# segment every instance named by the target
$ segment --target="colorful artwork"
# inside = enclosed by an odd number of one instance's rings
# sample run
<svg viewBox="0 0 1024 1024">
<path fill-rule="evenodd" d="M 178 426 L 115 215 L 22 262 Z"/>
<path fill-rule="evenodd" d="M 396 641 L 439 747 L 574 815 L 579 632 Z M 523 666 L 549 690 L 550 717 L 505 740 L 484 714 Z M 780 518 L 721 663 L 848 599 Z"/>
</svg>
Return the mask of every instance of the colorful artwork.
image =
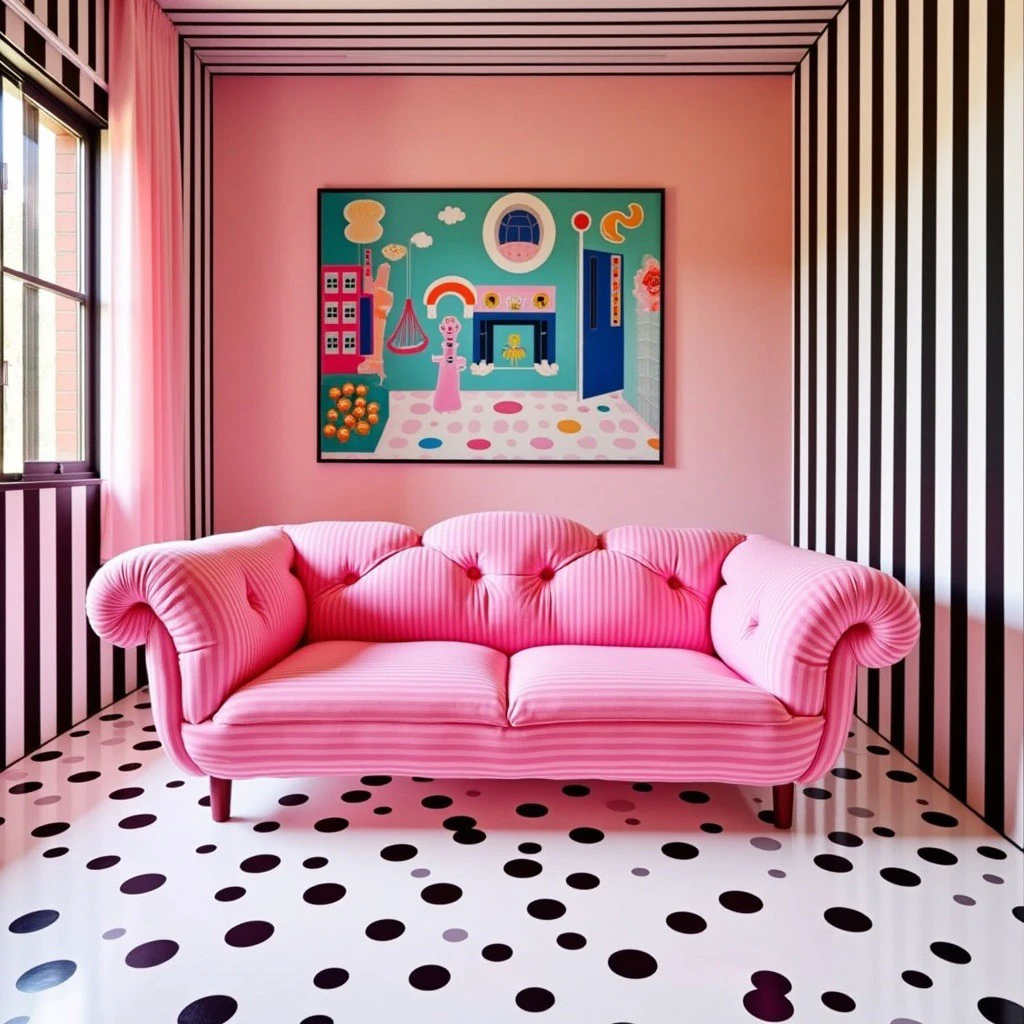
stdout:
<svg viewBox="0 0 1024 1024">
<path fill-rule="evenodd" d="M 323 461 L 555 461 L 662 463 L 663 259 L 663 190 L 347 190 L 321 189 L 318 196 L 318 460 Z"/>
</svg>

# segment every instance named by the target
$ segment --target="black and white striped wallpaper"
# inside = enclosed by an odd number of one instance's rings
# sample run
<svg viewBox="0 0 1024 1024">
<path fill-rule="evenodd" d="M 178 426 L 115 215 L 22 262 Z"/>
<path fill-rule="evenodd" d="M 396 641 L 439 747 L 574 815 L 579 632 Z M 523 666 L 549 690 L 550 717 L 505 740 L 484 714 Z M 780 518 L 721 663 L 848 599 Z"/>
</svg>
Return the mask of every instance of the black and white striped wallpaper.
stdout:
<svg viewBox="0 0 1024 1024">
<path fill-rule="evenodd" d="M 1022 725 L 1024 718 L 1022 415 L 1022 165 L 1024 9 L 1018 0 L 851 0 L 797 69 L 795 81 L 797 225 L 794 538 L 799 544 L 877 565 L 905 581 L 921 600 L 922 634 L 919 649 L 892 671 L 864 673 L 858 691 L 858 714 L 1009 838 L 1023 842 Z"/>
<path fill-rule="evenodd" d="M 84 601 L 87 583 L 99 565 L 100 525 L 100 489 L 98 480 L 67 486 L 9 486 L 0 493 L 0 768 L 8 765 L 145 682 L 145 665 L 141 648 L 124 651 L 101 641 L 87 624 Z"/>
<path fill-rule="evenodd" d="M 107 62 L 108 41 L 107 0 L 0 0 L 0 34 L 16 55 L 26 58 L 39 76 L 55 86 L 105 124 L 108 116 Z"/>
<path fill-rule="evenodd" d="M 179 122 L 182 159 L 185 221 L 184 246 L 187 260 L 189 344 L 189 419 L 187 444 L 189 501 L 189 535 L 195 538 L 213 533 L 213 357 L 212 353 L 213 293 L 212 282 L 213 218 L 212 73 L 186 41 L 179 40 L 179 75 L 180 89 Z"/>
</svg>

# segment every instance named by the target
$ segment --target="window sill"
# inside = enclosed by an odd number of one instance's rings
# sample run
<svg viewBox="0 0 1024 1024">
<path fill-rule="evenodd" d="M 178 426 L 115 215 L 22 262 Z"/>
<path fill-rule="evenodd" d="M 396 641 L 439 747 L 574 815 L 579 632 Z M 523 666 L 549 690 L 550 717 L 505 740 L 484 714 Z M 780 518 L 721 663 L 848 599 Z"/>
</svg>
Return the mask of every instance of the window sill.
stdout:
<svg viewBox="0 0 1024 1024">
<path fill-rule="evenodd" d="M 101 483 L 101 479 L 98 475 L 90 473 L 70 473 L 42 476 L 31 476 L 18 479 L 0 479 L 0 492 L 11 490 L 32 490 L 64 488 L 87 486 L 97 486 Z"/>
</svg>

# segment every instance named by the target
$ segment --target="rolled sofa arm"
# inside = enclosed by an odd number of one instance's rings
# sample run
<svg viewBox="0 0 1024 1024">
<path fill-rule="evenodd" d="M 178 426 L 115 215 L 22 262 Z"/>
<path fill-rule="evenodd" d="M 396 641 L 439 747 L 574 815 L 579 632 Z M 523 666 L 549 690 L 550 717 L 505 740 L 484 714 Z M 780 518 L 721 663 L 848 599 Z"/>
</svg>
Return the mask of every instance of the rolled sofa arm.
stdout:
<svg viewBox="0 0 1024 1024">
<path fill-rule="evenodd" d="M 234 688 L 273 665 L 297 646 L 305 627 L 307 607 L 301 584 L 291 571 L 295 552 L 290 538 L 280 528 L 268 527 L 192 541 L 156 544 L 133 549 L 105 563 L 90 583 L 86 600 L 88 617 L 95 631 L 104 639 L 121 647 L 149 643 L 150 686 L 159 733 L 173 755 L 176 737 L 163 735 L 181 722 L 200 723 L 215 712 Z"/>
<path fill-rule="evenodd" d="M 908 655 L 919 635 L 919 611 L 909 592 L 894 578 L 875 569 L 753 535 L 728 554 L 722 569 L 724 584 L 715 595 L 711 615 L 712 642 L 719 657 L 742 677 L 777 696 L 794 715 L 842 714 L 844 709 L 835 705 L 833 697 L 851 701 L 857 665 L 884 668 Z"/>
</svg>

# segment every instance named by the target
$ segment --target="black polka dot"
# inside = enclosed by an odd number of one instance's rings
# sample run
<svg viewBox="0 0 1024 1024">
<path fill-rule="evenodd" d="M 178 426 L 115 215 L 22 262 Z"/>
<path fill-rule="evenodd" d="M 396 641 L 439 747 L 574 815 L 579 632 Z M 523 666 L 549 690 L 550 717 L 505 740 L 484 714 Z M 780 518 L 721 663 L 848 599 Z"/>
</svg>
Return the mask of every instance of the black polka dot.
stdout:
<svg viewBox="0 0 1024 1024">
<path fill-rule="evenodd" d="M 429 809 L 443 809 L 452 805 L 453 801 L 450 797 L 443 795 L 432 795 L 424 798 L 421 801 L 422 806 Z"/>
<path fill-rule="evenodd" d="M 38 752 L 31 756 L 31 760 L 38 762 L 44 762 L 62 757 L 62 752 L 58 750 L 51 750 Z"/>
<path fill-rule="evenodd" d="M 347 819 L 340 817 L 329 817 L 318 820 L 314 825 L 315 830 L 322 833 L 334 833 L 342 831 L 348 827 L 349 823 Z"/>
<path fill-rule="evenodd" d="M 653 785 L 645 782 L 636 782 L 632 784 L 632 790 L 639 792 L 649 792 L 653 790 Z"/>
<path fill-rule="evenodd" d="M 274 927 L 270 922 L 259 920 L 254 920 L 241 923 L 232 927 L 225 933 L 224 940 L 228 945 L 241 948 L 255 946 L 268 940 L 274 933 Z"/>
<path fill-rule="evenodd" d="M 951 815 L 942 812 L 934 811 L 926 811 L 921 814 L 921 818 L 927 823 L 937 827 L 946 828 L 955 828 L 959 823 L 958 819 Z"/>
<path fill-rule="evenodd" d="M 605 836 L 604 832 L 598 829 L 590 827 L 580 827 L 572 829 L 569 833 L 569 838 L 576 842 L 584 844 L 592 844 L 597 843 L 603 840 Z"/>
<path fill-rule="evenodd" d="M 137 770 L 143 766 L 138 762 L 129 762 L 119 766 L 119 771 L 124 772 L 129 772 Z M 184 784 L 179 780 L 175 780 L 166 784 L 167 788 L 176 788 L 176 784 L 180 785 Z"/>
<path fill-rule="evenodd" d="M 381 850 L 380 856 L 385 860 L 394 862 L 405 861 L 413 858 L 418 854 L 418 850 L 415 846 L 408 844 L 394 844 L 388 846 Z"/>
<path fill-rule="evenodd" d="M 166 788 L 173 789 L 179 788 L 185 786 L 185 781 L 178 779 L 180 780 L 173 780 L 167 783 L 166 784 Z M 142 767 L 139 764 L 138 767 Z"/>
<path fill-rule="evenodd" d="M 541 873 L 542 869 L 542 865 L 534 860 L 520 858 L 508 861 L 504 866 L 504 872 L 512 877 L 523 878 L 533 877 Z"/>
<path fill-rule="evenodd" d="M 77 772 L 69 775 L 67 781 L 77 784 L 92 781 L 100 777 L 101 773 L 99 771 L 92 770 Z"/>
<path fill-rule="evenodd" d="M 524 803 L 516 807 L 516 813 L 522 817 L 533 818 L 537 818 L 542 817 L 548 814 L 548 809 L 545 805 L 537 803 Z"/>
<path fill-rule="evenodd" d="M 882 826 L 875 826 L 872 830 L 874 834 L 881 837 L 890 838 L 895 837 L 895 832 L 890 828 Z"/>
<path fill-rule="evenodd" d="M 1000 860 L 1004 860 L 1007 856 L 1006 852 L 1000 849 L 985 845 L 977 847 L 977 852 L 981 855 L 989 859 Z"/>
<path fill-rule="evenodd" d="M 42 856 L 45 858 L 55 858 L 60 857 L 68 853 L 69 851 L 67 847 L 58 846 L 53 848 L 48 849 L 42 852 Z"/>
<path fill-rule="evenodd" d="M 133 749 L 140 751 L 146 751 L 160 748 L 162 744 L 157 740 L 149 740 L 147 741 L 142 741 L 133 745 Z"/>
<path fill-rule="evenodd" d="M 119 863 L 121 858 L 116 855 L 105 855 L 93 859 L 88 862 L 86 867 L 91 870 L 101 870 L 109 868 Z"/>
<path fill-rule="evenodd" d="M 120 713 L 107 713 L 99 716 L 99 720 L 104 722 L 109 721 L 114 721 L 123 718 L 123 715 Z"/>
<path fill-rule="evenodd" d="M 710 834 L 717 834 L 723 832 L 723 826 L 719 824 L 709 822 L 707 823 L 702 823 L 700 826 L 701 831 Z"/>
<path fill-rule="evenodd" d="M 308 888 L 303 895 L 304 902 L 314 905 L 326 905 L 336 903 L 345 896 L 346 890 L 344 886 L 336 883 L 321 883 Z"/>
<path fill-rule="evenodd" d="M 932 987 L 933 983 L 932 979 L 925 973 L 915 970 L 904 970 L 901 975 L 903 981 L 914 988 L 925 989 Z"/>
<path fill-rule="evenodd" d="M 118 824 L 120 828 L 130 830 L 146 827 L 157 821 L 155 814 L 135 814 L 127 817 L 121 820 Z"/>
<path fill-rule="evenodd" d="M 241 870 L 248 873 L 263 873 L 271 870 L 280 865 L 281 861 L 280 857 L 270 854 L 260 854 L 251 856 L 242 861 L 240 865 Z"/>
<path fill-rule="evenodd" d="M 566 907 L 558 900 L 542 898 L 531 901 L 527 906 L 527 912 L 530 916 L 540 920 L 553 920 L 562 917 L 566 912 Z"/>
<path fill-rule="evenodd" d="M 371 798 L 370 792 L 363 790 L 354 790 L 345 792 L 341 796 L 342 801 L 350 803 L 359 803 L 367 801 Z"/>
<path fill-rule="evenodd" d="M 422 991 L 435 991 L 447 985 L 451 977 L 450 972 L 444 967 L 437 965 L 425 965 L 416 968 L 409 974 L 409 982 L 412 987 Z"/>
<path fill-rule="evenodd" d="M 586 938 L 578 933 L 572 932 L 560 933 L 556 940 L 557 944 L 562 948 L 569 950 L 576 950 L 584 948 L 587 943 Z"/>
<path fill-rule="evenodd" d="M 144 789 L 140 787 L 125 787 L 113 791 L 109 794 L 109 798 L 113 800 L 126 800 L 136 798 L 144 793 Z"/>
<path fill-rule="evenodd" d="M 360 781 L 362 785 L 374 787 L 387 785 L 392 781 L 392 777 L 385 775 L 369 775 L 361 778 Z"/>
<path fill-rule="evenodd" d="M 483 958 L 492 962 L 501 962 L 509 959 L 513 955 L 513 951 L 509 946 L 500 943 L 488 944 L 483 948 L 482 953 Z"/>
<path fill-rule="evenodd" d="M 303 866 L 308 869 L 314 870 L 324 867 L 328 864 L 328 859 L 320 856 L 316 856 L 308 858 L 303 861 Z"/>
<path fill-rule="evenodd" d="M 201 796 L 197 801 L 197 805 L 204 807 L 209 807 L 211 803 L 211 799 L 209 795 Z"/>
<path fill-rule="evenodd" d="M 147 941 L 132 949 L 125 958 L 125 962 L 128 966 L 140 969 L 158 966 L 166 962 L 175 956 L 179 949 L 178 943 L 172 940 L 164 939 Z"/>
<path fill-rule="evenodd" d="M 455 902 L 462 897 L 463 891 L 459 886 L 448 883 L 434 883 L 425 887 L 421 892 L 421 897 L 425 902 L 436 905 L 447 905 Z"/>
<path fill-rule="evenodd" d="M 662 853 L 669 858 L 679 860 L 688 860 L 696 858 L 699 854 L 699 850 L 691 844 L 683 842 L 671 842 L 663 845 L 661 848 Z"/>
<path fill-rule="evenodd" d="M 42 909 L 22 915 L 10 923 L 8 927 L 9 931 L 16 934 L 25 934 L 35 932 L 47 927 L 54 923 L 60 916 L 58 911 L 51 909 Z"/>
<path fill-rule="evenodd" d="M 608 967 L 618 976 L 631 979 L 641 979 L 649 977 L 657 971 L 658 964 L 654 957 L 644 951 L 633 949 L 623 949 L 612 953 L 608 959 Z"/>
<path fill-rule="evenodd" d="M 836 991 L 829 991 L 822 994 L 821 999 L 822 1003 L 828 1008 L 834 1011 L 842 1013 L 848 1013 L 853 1011 L 856 1007 L 855 1001 L 848 995 L 844 993 Z"/>
<path fill-rule="evenodd" d="M 679 793 L 679 799 L 685 802 L 693 804 L 703 804 L 709 802 L 711 798 L 709 794 L 703 791 L 697 790 L 685 790 Z"/>
<path fill-rule="evenodd" d="M 821 854 L 816 856 L 813 860 L 816 866 L 826 871 L 836 873 L 845 873 L 853 870 L 853 864 L 846 858 L 838 855 L 830 854 Z"/>
<path fill-rule="evenodd" d="M 896 867 L 887 867 L 880 870 L 879 874 L 883 879 L 892 884 L 903 887 L 914 887 L 921 884 L 921 878 L 914 872 L 904 869 Z"/>
<path fill-rule="evenodd" d="M 863 844 L 863 839 L 855 834 L 843 831 L 833 831 L 828 834 L 828 839 L 836 845 L 852 848 L 858 847 Z"/>
<path fill-rule="evenodd" d="M 743 1004 L 747 1011 L 758 1020 L 769 1022 L 781 1022 L 790 1020 L 794 1013 L 794 1005 L 785 997 L 793 986 L 785 976 L 773 971 L 762 970 L 750 975 L 754 989 L 744 995 Z"/>
<path fill-rule="evenodd" d="M 246 892 L 244 888 L 237 886 L 231 886 L 220 889 L 215 895 L 215 899 L 220 902 L 232 902 L 237 900 L 244 896 Z"/>
<path fill-rule="evenodd" d="M 456 815 L 447 818 L 442 822 L 442 826 L 446 829 L 453 831 L 468 829 L 473 829 L 477 823 L 477 819 L 470 816 L 460 815 Z"/>
<path fill-rule="evenodd" d="M 917 776 L 910 772 L 903 770 L 890 770 L 886 772 L 888 778 L 895 782 L 908 784 L 917 781 Z"/>
<path fill-rule="evenodd" d="M 70 824 L 66 822 L 52 822 L 38 826 L 31 831 L 32 836 L 38 838 L 49 838 L 63 833 L 70 828 Z"/>
<path fill-rule="evenodd" d="M 64 959 L 45 962 L 37 965 L 22 973 L 16 981 L 15 986 L 18 990 L 26 994 L 40 992 L 57 986 L 68 980 L 77 971 L 77 964 L 73 961 Z"/>
<path fill-rule="evenodd" d="M 233 1018 L 238 1008 L 236 1000 L 226 995 L 213 995 L 203 997 L 192 1002 L 182 1009 L 177 1018 L 177 1024 L 224 1024 Z"/>
<path fill-rule="evenodd" d="M 268 833 L 276 831 L 280 828 L 280 823 L 276 821 L 264 821 L 253 826 L 253 831 L 259 833 Z"/>
<path fill-rule="evenodd" d="M 919 857 L 927 862 L 938 865 L 945 866 L 950 866 L 958 863 L 958 857 L 949 851 L 943 849 L 931 847 L 921 847 L 917 852 Z"/>
<path fill-rule="evenodd" d="M 8 791 L 10 795 L 25 795 L 29 793 L 37 791 L 42 788 L 42 783 L 37 781 L 27 781 L 29 782 L 18 783 L 10 787 Z"/>
<path fill-rule="evenodd" d="M 333 1018 L 326 1015 L 316 1014 L 305 1018 L 299 1024 L 334 1024 Z"/>
<path fill-rule="evenodd" d="M 569 784 L 562 787 L 562 794 L 572 797 L 584 797 L 590 794 L 590 788 L 581 784 Z"/>
<path fill-rule="evenodd" d="M 831 774 L 838 778 L 849 780 L 855 780 L 861 778 L 861 772 L 855 769 L 844 767 L 836 767 L 831 770 Z"/>
<path fill-rule="evenodd" d="M 1024 1006 L 1005 998 L 989 996 L 978 1001 L 978 1008 L 984 1019 L 992 1024 L 1024 1024 Z"/>
<path fill-rule="evenodd" d="M 869 744 L 866 748 L 869 753 L 881 756 L 887 755 L 890 753 L 889 749 L 879 745 Z"/>
<path fill-rule="evenodd" d="M 154 891 L 164 885 L 167 877 L 158 873 L 147 873 L 128 878 L 120 887 L 120 891 L 125 894 L 138 895 Z"/>
<path fill-rule="evenodd" d="M 707 924 L 704 918 L 693 912 L 676 911 L 667 916 L 666 923 L 670 929 L 683 934 L 698 934 L 706 930 Z"/>
<path fill-rule="evenodd" d="M 306 803 L 309 799 L 308 795 L 299 793 L 285 795 L 279 798 L 278 803 L 283 806 L 298 806 Z"/>
<path fill-rule="evenodd" d="M 521 1009 L 528 1012 L 543 1012 L 551 1008 L 555 1002 L 555 997 L 550 991 L 539 987 L 530 987 L 519 991 L 515 998 L 516 1005 Z"/>
<path fill-rule="evenodd" d="M 873 926 L 869 917 L 861 912 L 854 909 L 842 907 L 831 907 L 824 912 L 824 917 L 827 923 L 840 930 L 851 932 L 866 932 Z"/>
<path fill-rule="evenodd" d="M 955 943 L 942 941 L 932 942 L 929 947 L 934 955 L 950 963 L 962 965 L 970 962 L 972 958 L 970 954 L 964 949 Z"/>
<path fill-rule="evenodd" d="M 1024 906 L 1014 906 L 1011 912 L 1016 919 L 1024 924 Z"/>
<path fill-rule="evenodd" d="M 827 800 L 832 798 L 832 792 L 826 789 L 818 787 L 805 787 L 803 790 L 804 795 L 812 799 L 821 800 Z"/>
<path fill-rule="evenodd" d="M 433 782 L 435 780 L 433 778 L 412 776 L 411 778 L 412 782 L 423 783 Z"/>
<path fill-rule="evenodd" d="M 322 989 L 333 989 L 343 986 L 348 980 L 350 975 L 348 971 L 342 968 L 327 968 L 320 971 L 315 975 L 313 980 L 316 987 Z"/>
<path fill-rule="evenodd" d="M 204 844 L 196 847 L 196 853 L 201 854 L 208 854 L 215 851 L 217 849 L 216 845 L 212 844 Z"/>
<path fill-rule="evenodd" d="M 377 807 L 373 809 L 373 813 L 377 815 L 384 815 L 392 813 L 392 808 L 387 806 L 381 806 Z"/>
<path fill-rule="evenodd" d="M 600 879 L 596 876 L 590 873 L 584 872 L 575 872 L 566 877 L 566 884 L 575 889 L 587 890 L 597 888 L 600 883 Z"/>
<path fill-rule="evenodd" d="M 389 941 L 400 937 L 406 929 L 405 925 L 400 921 L 393 919 L 382 919 L 370 923 L 364 931 L 368 938 L 378 941 Z"/>
<path fill-rule="evenodd" d="M 478 829 L 472 828 L 456 830 L 452 835 L 452 839 L 457 843 L 465 845 L 473 845 L 482 842 L 486 839 L 486 833 Z"/>
<path fill-rule="evenodd" d="M 540 844 L 535 842 L 525 842 L 518 845 L 519 852 L 526 854 L 536 854 L 541 852 L 542 848 Z"/>
<path fill-rule="evenodd" d="M 724 908 L 736 913 L 751 914 L 760 911 L 763 907 L 763 901 L 755 895 L 744 891 L 733 890 L 722 893 L 719 897 L 719 902 Z"/>
</svg>

